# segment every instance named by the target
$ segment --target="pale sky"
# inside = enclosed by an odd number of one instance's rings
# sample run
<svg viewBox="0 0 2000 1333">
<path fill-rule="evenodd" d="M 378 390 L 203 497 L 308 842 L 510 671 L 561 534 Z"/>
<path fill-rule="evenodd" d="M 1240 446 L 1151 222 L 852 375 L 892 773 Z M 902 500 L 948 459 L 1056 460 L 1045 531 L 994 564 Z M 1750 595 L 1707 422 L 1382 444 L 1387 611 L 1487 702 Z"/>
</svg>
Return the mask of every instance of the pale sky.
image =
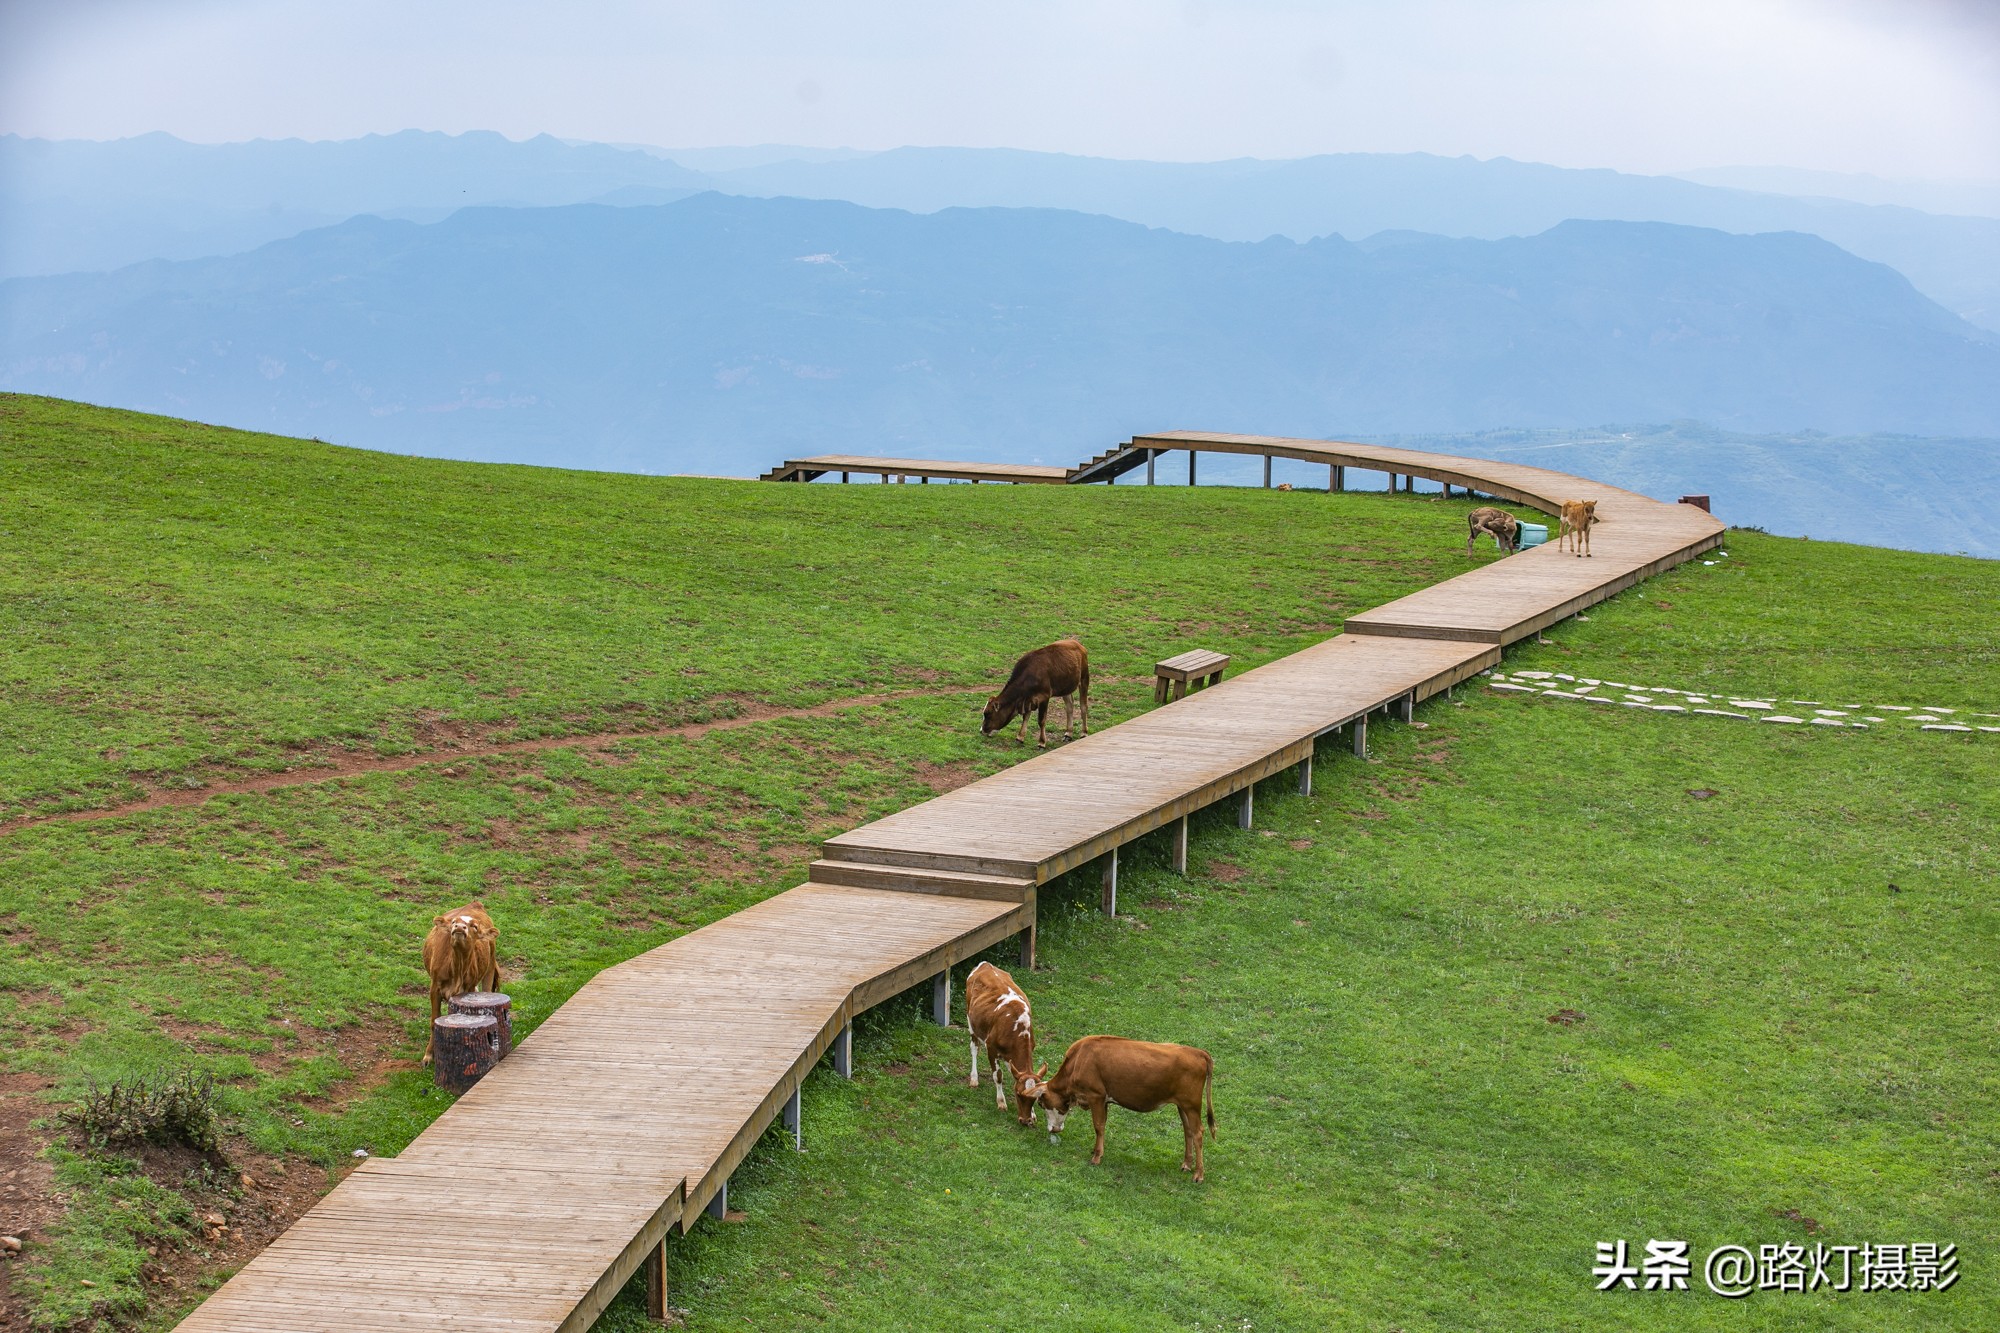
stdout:
<svg viewBox="0 0 2000 1333">
<path fill-rule="evenodd" d="M 1914 179 L 2000 180 L 2000 0 L 1161 0 L 853 0 L 849 3 L 440 0 L 7 0 L 0 4 L 0 130 L 42 137 L 113 138 L 161 129 L 202 143 L 262 137 L 343 138 L 402 129 L 471 130 L 682 147 L 769 142 L 878 149 L 906 144 L 996 146 L 1158 160 L 1291 157 L 1342 151 L 1426 151 L 1658 173 L 1726 164 L 1771 164 Z"/>
</svg>

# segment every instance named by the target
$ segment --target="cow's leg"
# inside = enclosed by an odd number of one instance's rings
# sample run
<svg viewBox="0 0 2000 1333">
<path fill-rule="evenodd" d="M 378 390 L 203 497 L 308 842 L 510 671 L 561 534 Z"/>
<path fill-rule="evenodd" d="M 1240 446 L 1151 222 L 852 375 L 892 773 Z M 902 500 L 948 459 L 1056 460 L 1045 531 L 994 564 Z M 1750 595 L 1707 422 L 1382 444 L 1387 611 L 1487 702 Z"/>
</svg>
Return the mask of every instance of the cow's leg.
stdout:
<svg viewBox="0 0 2000 1333">
<path fill-rule="evenodd" d="M 1184 1132 L 1184 1154 L 1181 1169 L 1185 1171 L 1193 1171 L 1197 1180 L 1201 1180 L 1202 1154 L 1202 1137 L 1199 1100 L 1192 1106 L 1179 1106 Z"/>
<path fill-rule="evenodd" d="M 978 1058 L 979 1049 L 977 1039 L 972 1037 L 969 1041 L 971 1060 L 971 1069 L 969 1079 L 969 1086 L 976 1089 L 979 1085 Z"/>
<path fill-rule="evenodd" d="M 429 1065 L 433 1062 L 434 1050 L 435 1024 L 441 1008 L 441 989 L 434 979 L 430 989 L 430 1023 L 428 1028 L 426 1049 L 421 1064 Z"/>
<path fill-rule="evenodd" d="M 996 1107 L 1004 1112 L 1008 1109 L 999 1060 L 995 1059 L 989 1047 L 989 1058 L 990 1072 L 995 1091 Z"/>
<path fill-rule="evenodd" d="M 1093 1151 L 1089 1160 L 1092 1165 L 1101 1164 L 1104 1149 L 1106 1126 L 1108 1115 L 1108 1102 L 1100 1099 L 1091 1106 L 1093 1128 L 1095 1136 Z"/>
<path fill-rule="evenodd" d="M 1072 739 L 1074 726 L 1073 707 L 1073 696 L 1065 694 L 1062 698 L 1065 712 L 1063 740 Z"/>
<path fill-rule="evenodd" d="M 1028 710 L 1024 710 L 1021 715 L 1021 722 L 1020 727 L 1017 733 L 1017 741 L 1022 744 L 1025 744 L 1025 733 L 1030 717 Z"/>
<path fill-rule="evenodd" d="M 1046 748 L 1046 727 L 1049 701 L 1045 699 L 1037 711 L 1038 748 Z"/>
</svg>

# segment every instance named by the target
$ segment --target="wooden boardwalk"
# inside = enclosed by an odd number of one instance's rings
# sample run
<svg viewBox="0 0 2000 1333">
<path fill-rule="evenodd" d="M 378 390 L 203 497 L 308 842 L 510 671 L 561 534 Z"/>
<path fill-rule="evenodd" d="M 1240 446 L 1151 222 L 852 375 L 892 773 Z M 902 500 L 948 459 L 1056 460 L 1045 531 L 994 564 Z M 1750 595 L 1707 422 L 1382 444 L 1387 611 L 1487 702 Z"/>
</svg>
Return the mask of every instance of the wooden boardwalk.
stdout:
<svg viewBox="0 0 2000 1333">
<path fill-rule="evenodd" d="M 394 1159 L 370 1159 L 187 1318 L 185 1330 L 584 1330 L 666 1239 L 724 1201 L 729 1175 L 774 1121 L 795 1122 L 799 1084 L 831 1047 L 843 1073 L 852 1016 L 931 977 L 935 1013 L 953 965 L 1018 933 L 1031 951 L 1038 885 L 1098 859 L 1107 911 L 1115 908 L 1117 848 L 1171 825 L 1177 865 L 1185 866 L 1187 815 L 1227 799 L 1249 823 L 1256 782 L 1293 767 L 1309 787 L 1315 741 L 1342 727 L 1359 750 L 1373 713 L 1408 718 L 1416 703 L 1497 662 L 1504 645 L 1720 542 L 1722 526 L 1706 513 L 1544 470 L 1369 446 L 1179 432 L 1140 438 L 1092 463 L 1166 449 L 1247 453 L 1383 471 L 1464 486 L 1550 512 L 1566 497 L 1600 500 L 1590 560 L 1536 547 L 1349 619 L 1346 633 L 829 841 L 805 884 L 600 973 Z M 925 475 L 916 461 L 833 456 L 786 464 L 870 464 L 878 475 Z M 936 476 L 1000 471 L 939 463 Z"/>
<path fill-rule="evenodd" d="M 809 481 L 837 473 L 844 482 L 849 475 L 879 476 L 885 481 L 917 478 L 920 482 L 932 479 L 974 482 L 1049 484 L 1065 484 L 1069 479 L 1069 468 L 1014 464 L 986 464 L 975 462 L 888 458 L 841 455 L 824 455 L 787 461 L 769 470 L 759 479 L 774 481 Z"/>
</svg>

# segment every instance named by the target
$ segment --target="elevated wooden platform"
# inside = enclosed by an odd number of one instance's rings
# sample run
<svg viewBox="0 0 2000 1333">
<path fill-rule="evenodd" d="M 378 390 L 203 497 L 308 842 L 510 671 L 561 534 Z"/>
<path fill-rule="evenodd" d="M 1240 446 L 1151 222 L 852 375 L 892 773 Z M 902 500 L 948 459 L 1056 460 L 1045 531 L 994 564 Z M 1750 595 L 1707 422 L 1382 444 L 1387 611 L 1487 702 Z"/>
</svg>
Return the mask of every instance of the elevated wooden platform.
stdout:
<svg viewBox="0 0 2000 1333">
<path fill-rule="evenodd" d="M 1348 467 L 1430 478 L 1551 512 L 1567 497 L 1600 500 L 1594 557 L 1580 560 L 1547 546 L 1509 557 L 1348 620 L 1348 632 L 926 803 L 828 840 L 808 883 L 598 974 L 394 1160 L 369 1160 L 182 1324 L 193 1331 L 583 1330 L 664 1240 L 725 1197 L 728 1176 L 775 1119 L 797 1108 L 797 1087 L 831 1045 L 838 1055 L 853 1015 L 1021 931 L 1031 949 L 1038 887 L 1065 870 L 1102 858 L 1106 910 L 1114 910 L 1118 848 L 1177 821 L 1176 863 L 1185 866 L 1187 815 L 1231 798 L 1248 824 L 1255 783 L 1294 766 L 1309 790 L 1315 741 L 1342 726 L 1361 749 L 1371 713 L 1408 718 L 1418 702 L 1499 661 L 1502 646 L 1719 542 L 1723 526 L 1704 512 L 1543 470 L 1404 450 L 1265 437 L 1174 432 L 1140 437 L 1074 470 L 827 456 L 784 463 L 772 479 L 847 473 L 1046 483 L 1116 474 L 1170 449 L 1258 454 Z"/>
<path fill-rule="evenodd" d="M 839 474 L 844 481 L 848 475 L 881 476 L 885 481 L 911 478 L 1018 484 L 1065 484 L 1069 479 L 1069 470 L 1061 467 L 837 455 L 826 455 L 787 461 L 769 470 L 759 479 L 769 481 L 811 482 L 823 476 Z"/>
</svg>

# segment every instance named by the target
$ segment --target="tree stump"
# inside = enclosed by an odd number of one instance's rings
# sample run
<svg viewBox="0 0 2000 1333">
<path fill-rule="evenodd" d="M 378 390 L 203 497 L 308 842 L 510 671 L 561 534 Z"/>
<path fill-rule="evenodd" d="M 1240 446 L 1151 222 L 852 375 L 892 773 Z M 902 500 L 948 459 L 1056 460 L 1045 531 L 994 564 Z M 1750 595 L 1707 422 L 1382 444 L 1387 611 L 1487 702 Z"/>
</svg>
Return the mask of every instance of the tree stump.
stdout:
<svg viewBox="0 0 2000 1333">
<path fill-rule="evenodd" d="M 465 1014 L 491 1014 L 498 1024 L 498 1045 L 499 1057 L 504 1059 L 511 1050 L 511 1001 L 508 995 L 492 992 L 472 992 L 448 1000 L 450 1012 Z"/>
<path fill-rule="evenodd" d="M 490 1014 L 449 1013 L 439 1016 L 434 1022 L 434 1082 L 456 1096 L 468 1090 L 499 1060 L 498 1021 Z"/>
</svg>

